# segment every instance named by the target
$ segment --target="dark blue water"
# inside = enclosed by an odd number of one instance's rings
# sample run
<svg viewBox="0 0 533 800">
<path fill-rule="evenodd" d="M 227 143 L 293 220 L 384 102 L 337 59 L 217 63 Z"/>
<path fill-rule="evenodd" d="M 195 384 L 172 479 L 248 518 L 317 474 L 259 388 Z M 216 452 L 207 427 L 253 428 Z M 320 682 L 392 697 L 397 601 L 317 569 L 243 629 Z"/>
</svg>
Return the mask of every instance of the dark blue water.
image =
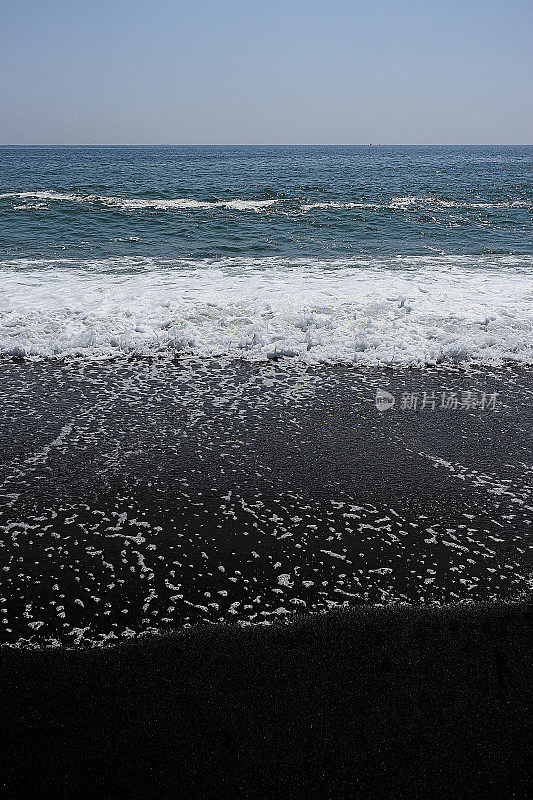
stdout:
<svg viewBox="0 0 533 800">
<path fill-rule="evenodd" d="M 123 256 L 203 259 L 229 256 L 322 257 L 451 254 L 528 254 L 533 252 L 531 216 L 533 208 L 533 147 L 378 146 L 292 147 L 234 146 L 216 147 L 2 147 L 0 155 L 0 258 L 101 258 Z"/>
</svg>

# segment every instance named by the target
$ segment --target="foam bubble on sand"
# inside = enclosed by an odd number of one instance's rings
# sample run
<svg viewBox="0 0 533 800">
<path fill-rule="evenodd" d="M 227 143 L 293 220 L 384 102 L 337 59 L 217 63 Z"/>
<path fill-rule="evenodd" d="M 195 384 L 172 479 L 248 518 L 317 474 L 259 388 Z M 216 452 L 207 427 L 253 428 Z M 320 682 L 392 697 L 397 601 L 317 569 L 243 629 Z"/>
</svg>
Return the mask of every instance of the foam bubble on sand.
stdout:
<svg viewBox="0 0 533 800">
<path fill-rule="evenodd" d="M 419 365 L 449 361 L 500 364 L 506 360 L 533 364 L 533 259 L 466 257 L 324 262 L 263 260 L 172 263 L 148 259 L 71 262 L 0 262 L 0 354 L 42 357 L 76 356 L 93 359 L 129 353 L 180 352 L 199 357 L 224 356 L 259 361 L 283 355 L 306 362 Z"/>
</svg>

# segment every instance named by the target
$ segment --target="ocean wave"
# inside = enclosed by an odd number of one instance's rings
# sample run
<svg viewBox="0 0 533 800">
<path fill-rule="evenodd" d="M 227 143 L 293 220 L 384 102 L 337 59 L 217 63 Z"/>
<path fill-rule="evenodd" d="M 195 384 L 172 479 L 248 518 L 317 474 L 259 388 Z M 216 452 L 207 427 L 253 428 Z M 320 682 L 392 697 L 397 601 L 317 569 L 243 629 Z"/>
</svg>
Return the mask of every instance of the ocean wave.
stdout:
<svg viewBox="0 0 533 800">
<path fill-rule="evenodd" d="M 421 208 L 430 208 L 434 210 L 453 208 L 462 208 L 476 210 L 495 210 L 517 208 L 533 209 L 533 200 L 511 200 L 487 202 L 477 201 L 454 200 L 428 196 L 409 196 L 396 197 L 378 202 L 343 202 L 337 201 L 308 203 L 301 206 L 301 211 L 309 211 L 317 209 L 351 209 L 356 208 L 392 210 L 403 210 Z"/>
<path fill-rule="evenodd" d="M 0 354 L 47 358 L 73 357 L 92 360 L 129 354 L 180 353 L 200 358 L 223 357 L 260 361 L 285 356 L 310 364 L 341 363 L 399 366 L 433 364 L 444 362 L 498 364 L 508 361 L 533 364 L 533 257 L 441 257 L 377 260 L 347 259 L 334 262 L 227 259 L 223 261 L 177 262 L 136 259 L 75 262 L 32 261 L 0 263 Z"/>
<path fill-rule="evenodd" d="M 34 190 L 36 191 L 10 192 L 0 194 L 0 200 L 12 199 L 25 202 L 13 206 L 14 210 L 27 210 L 33 208 L 46 208 L 48 203 L 53 202 L 95 205 L 99 207 L 129 211 L 141 210 L 174 211 L 212 210 L 217 209 L 259 213 L 274 206 L 284 209 L 289 213 L 296 211 L 303 213 L 315 211 L 326 211 L 358 209 L 413 211 L 424 210 L 444 211 L 450 209 L 488 210 L 493 211 L 516 209 L 533 209 L 533 200 L 525 199 L 513 199 L 489 202 L 480 200 L 459 200 L 427 196 L 406 195 L 376 200 L 302 202 L 296 199 L 292 200 L 288 198 L 262 199 L 200 200 L 192 198 L 146 198 L 126 197 Z"/>
<path fill-rule="evenodd" d="M 65 193 L 49 191 L 36 191 L 32 192 L 7 193 L 0 194 L 0 199 L 15 198 L 26 200 L 78 203 L 98 204 L 126 210 L 146 209 L 169 210 L 189 210 L 223 208 L 228 210 L 249 211 L 257 212 L 274 204 L 278 201 L 272 199 L 266 200 L 252 200 L 234 199 L 226 201 L 206 201 L 189 198 L 156 199 L 146 198 L 125 198 L 112 196 L 92 195 L 85 195 L 73 193 Z"/>
</svg>

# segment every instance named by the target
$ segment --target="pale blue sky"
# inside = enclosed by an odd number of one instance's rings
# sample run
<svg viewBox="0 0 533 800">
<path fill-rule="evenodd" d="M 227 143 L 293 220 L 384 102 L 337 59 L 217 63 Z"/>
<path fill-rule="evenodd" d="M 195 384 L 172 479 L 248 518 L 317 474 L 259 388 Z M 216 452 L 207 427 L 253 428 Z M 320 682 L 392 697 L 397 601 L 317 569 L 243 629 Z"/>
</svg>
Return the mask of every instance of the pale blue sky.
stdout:
<svg viewBox="0 0 533 800">
<path fill-rule="evenodd" d="M 0 0 L 0 144 L 183 143 L 531 143 L 533 139 L 533 3 L 518 0 L 186 0 Z"/>
</svg>

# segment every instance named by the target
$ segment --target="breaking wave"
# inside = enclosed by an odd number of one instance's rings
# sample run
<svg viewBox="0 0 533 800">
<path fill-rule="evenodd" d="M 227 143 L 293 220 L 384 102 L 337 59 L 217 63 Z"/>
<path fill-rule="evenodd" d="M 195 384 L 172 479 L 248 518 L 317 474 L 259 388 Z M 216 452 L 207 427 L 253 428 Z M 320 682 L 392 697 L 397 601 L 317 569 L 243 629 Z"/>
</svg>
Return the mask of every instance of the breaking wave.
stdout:
<svg viewBox="0 0 533 800">
<path fill-rule="evenodd" d="M 457 208 L 480 210 L 533 209 L 533 200 L 513 199 L 489 202 L 481 200 L 458 200 L 427 196 L 416 196 L 408 195 L 370 201 L 339 201 L 305 202 L 290 198 L 260 199 L 202 200 L 191 198 L 144 198 L 111 196 L 35 190 L 36 191 L 11 192 L 0 194 L 0 200 L 22 201 L 22 203 L 12 205 L 13 210 L 27 210 L 33 208 L 46 208 L 49 203 L 87 204 L 99 207 L 129 211 L 141 210 L 176 211 L 211 210 L 218 209 L 258 213 L 273 206 L 299 212 L 344 210 L 357 208 L 379 210 L 411 210 L 424 209 L 443 210 Z"/>
<path fill-rule="evenodd" d="M 274 204 L 277 200 L 246 200 L 236 199 L 225 201 L 205 201 L 188 198 L 158 199 L 142 198 L 127 198 L 87 194 L 65 193 L 50 191 L 34 191 L 30 192 L 8 193 L 0 194 L 0 199 L 17 198 L 21 200 L 32 200 L 46 204 L 47 201 L 60 202 L 98 204 L 115 208 L 135 210 L 140 209 L 175 210 L 187 210 L 221 208 L 230 210 L 249 211 L 256 211 Z"/>
<path fill-rule="evenodd" d="M 337 261 L 257 259 L 229 259 L 218 261 L 171 261 L 134 258 L 75 261 L 0 261 L 0 355 L 38 358 L 63 358 L 102 359 L 129 354 L 179 353 L 197 357 L 225 357 L 259 361 L 285 356 L 307 363 L 347 363 L 398 366 L 470 362 L 498 365 L 506 361 L 533 364 L 533 257 L 436 256 L 389 259 L 346 259 Z"/>
</svg>

